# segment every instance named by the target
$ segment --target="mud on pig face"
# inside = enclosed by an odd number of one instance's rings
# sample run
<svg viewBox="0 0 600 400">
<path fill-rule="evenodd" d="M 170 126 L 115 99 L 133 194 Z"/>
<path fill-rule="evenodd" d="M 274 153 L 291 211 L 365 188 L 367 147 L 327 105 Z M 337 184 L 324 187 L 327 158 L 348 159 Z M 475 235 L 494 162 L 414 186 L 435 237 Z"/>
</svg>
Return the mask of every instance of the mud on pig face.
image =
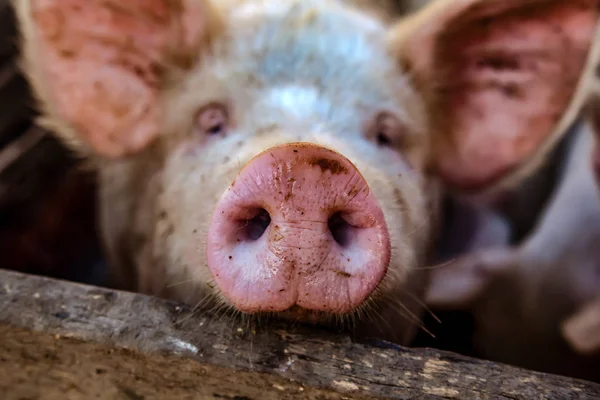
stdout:
<svg viewBox="0 0 600 400">
<path fill-rule="evenodd" d="M 305 319 L 365 315 L 398 341 L 406 341 L 418 320 L 423 267 L 433 234 L 440 181 L 455 189 L 479 192 L 511 182 L 556 140 L 557 133 L 572 117 L 569 106 L 583 72 L 597 17 L 595 1 L 480 1 L 435 2 L 411 18 L 388 26 L 369 13 L 331 0 L 224 1 L 180 0 L 113 1 L 31 0 L 15 2 L 24 39 L 24 67 L 44 110 L 43 122 L 96 164 L 101 179 L 103 231 L 112 268 L 121 285 L 194 303 L 204 300 L 246 313 L 275 312 Z"/>
</svg>

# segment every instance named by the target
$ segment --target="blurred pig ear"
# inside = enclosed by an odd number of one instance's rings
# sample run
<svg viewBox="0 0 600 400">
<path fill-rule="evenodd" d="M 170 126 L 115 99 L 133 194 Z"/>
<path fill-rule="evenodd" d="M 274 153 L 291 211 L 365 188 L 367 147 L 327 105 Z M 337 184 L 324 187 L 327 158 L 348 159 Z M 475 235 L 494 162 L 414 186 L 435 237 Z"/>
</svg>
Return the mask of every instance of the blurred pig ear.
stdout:
<svg viewBox="0 0 600 400">
<path fill-rule="evenodd" d="M 428 306 L 442 309 L 447 308 L 467 308 L 483 296 L 494 281 L 510 273 L 516 265 L 516 254 L 513 249 L 507 248 L 487 249 L 465 255 L 453 261 L 432 270 L 430 276 L 430 281 L 425 296 L 425 301 Z"/>
<path fill-rule="evenodd" d="M 14 4 L 21 32 L 23 49 L 23 68 L 43 109 L 42 124 L 54 131 L 77 149 L 107 157 L 120 157 L 139 151 L 155 139 L 159 131 L 160 117 L 159 91 L 162 74 L 167 66 L 189 68 L 203 47 L 220 26 L 219 20 L 207 0 L 17 0 Z"/>
<path fill-rule="evenodd" d="M 393 49 L 398 52 L 403 64 L 415 77 L 429 103 L 435 131 L 433 161 L 434 168 L 450 187 L 464 191 L 478 192 L 508 185 L 538 165 L 576 117 L 584 96 L 584 81 L 593 77 L 594 41 L 599 13 L 599 0 L 438 0 L 404 22 L 400 22 L 392 33 Z"/>
<path fill-rule="evenodd" d="M 579 353 L 584 354 L 600 353 L 600 296 L 597 299 L 585 305 L 576 313 L 562 323 L 561 328 L 562 333 L 568 343 Z"/>
</svg>

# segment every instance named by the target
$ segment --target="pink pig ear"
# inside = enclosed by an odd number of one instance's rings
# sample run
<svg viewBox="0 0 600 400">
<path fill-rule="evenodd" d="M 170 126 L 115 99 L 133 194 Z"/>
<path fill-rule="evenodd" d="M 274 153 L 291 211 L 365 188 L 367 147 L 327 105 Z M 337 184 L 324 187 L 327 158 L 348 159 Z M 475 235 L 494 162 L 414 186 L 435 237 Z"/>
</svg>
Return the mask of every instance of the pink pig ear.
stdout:
<svg viewBox="0 0 600 400">
<path fill-rule="evenodd" d="M 433 165 L 439 174 L 451 187 L 465 191 L 480 191 L 507 184 L 535 164 L 540 162 L 573 121 L 582 102 L 585 81 L 594 74 L 592 63 L 593 47 L 600 7 L 598 0 L 439 0 L 404 23 L 400 23 L 393 35 L 394 46 L 429 98 L 436 131 Z"/>
<path fill-rule="evenodd" d="M 23 67 L 45 112 L 43 123 L 76 147 L 106 157 L 124 156 L 141 150 L 158 136 L 161 110 L 158 97 L 162 74 L 167 66 L 189 67 L 218 26 L 218 21 L 207 1 L 197 0 L 18 0 L 15 4 L 23 42 Z"/>
</svg>

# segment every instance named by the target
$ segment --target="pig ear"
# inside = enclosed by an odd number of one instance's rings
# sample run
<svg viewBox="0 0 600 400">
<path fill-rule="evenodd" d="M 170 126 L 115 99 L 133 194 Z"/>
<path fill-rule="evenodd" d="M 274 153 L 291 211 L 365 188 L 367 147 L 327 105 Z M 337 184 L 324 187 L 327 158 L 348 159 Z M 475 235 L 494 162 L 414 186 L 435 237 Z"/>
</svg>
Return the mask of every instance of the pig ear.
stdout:
<svg viewBox="0 0 600 400">
<path fill-rule="evenodd" d="M 593 45 L 599 12 L 599 0 L 455 0 L 434 2 L 405 22 L 400 22 L 392 33 L 393 48 L 424 91 L 428 100 L 436 134 L 434 141 L 433 167 L 449 186 L 464 191 L 479 192 L 511 183 L 542 161 L 577 115 L 577 108 L 581 106 L 584 89 L 583 81 L 593 76 L 592 60 L 597 52 Z"/>
<path fill-rule="evenodd" d="M 430 276 L 430 281 L 425 296 L 425 301 L 428 306 L 439 308 L 467 308 L 485 294 L 489 286 L 497 279 L 510 273 L 516 265 L 516 254 L 510 248 L 499 248 L 495 249 L 488 249 L 468 254 L 432 270 Z"/>
<path fill-rule="evenodd" d="M 159 90 L 162 75 L 168 67 L 189 68 L 202 48 L 219 27 L 219 20 L 206 0 L 19 0 L 14 3 L 22 37 L 23 58 L 22 66 L 42 107 L 43 115 L 41 123 L 58 134 L 77 149 L 107 157 L 123 156 L 139 151 L 158 136 L 160 119 Z"/>
<path fill-rule="evenodd" d="M 561 331 L 567 342 L 578 352 L 582 354 L 590 354 L 600 352 L 600 296 L 597 299 L 585 305 L 577 312 L 569 318 L 564 321 L 561 326 Z"/>
</svg>

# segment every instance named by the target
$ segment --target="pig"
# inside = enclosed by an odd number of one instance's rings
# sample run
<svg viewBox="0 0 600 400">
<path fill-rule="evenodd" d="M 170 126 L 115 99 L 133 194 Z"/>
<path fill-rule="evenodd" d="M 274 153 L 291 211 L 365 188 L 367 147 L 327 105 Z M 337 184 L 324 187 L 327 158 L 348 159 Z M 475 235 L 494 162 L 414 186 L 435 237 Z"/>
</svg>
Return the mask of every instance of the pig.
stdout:
<svg viewBox="0 0 600 400">
<path fill-rule="evenodd" d="M 265 316 L 340 329 L 407 345 L 420 327 L 433 243 L 438 235 L 442 193 L 484 193 L 516 183 L 535 166 L 574 118 L 586 83 L 598 20 L 598 0 L 469 0 L 432 2 L 409 17 L 389 22 L 374 10 L 339 0 L 85 0 L 15 0 L 21 36 L 23 69 L 40 104 L 40 124 L 56 134 L 98 172 L 100 221 L 113 287 L 176 300 L 206 310 L 250 319 Z"/>
<path fill-rule="evenodd" d="M 491 247 L 507 247 L 519 243 L 531 232 L 557 184 L 561 164 L 568 149 L 569 140 L 561 140 L 548 156 L 543 164 L 531 175 L 509 190 L 498 192 L 486 201 L 473 202 L 468 199 L 447 196 L 444 200 L 443 219 L 440 224 L 439 239 L 435 247 L 437 258 L 433 269 L 441 269 L 453 262 L 457 257 Z M 418 347 L 433 347 L 472 356 L 477 354 L 473 348 L 472 337 L 474 320 L 467 309 L 434 309 L 423 319 L 424 328 L 417 336 L 412 345 Z M 576 127 L 571 127 L 564 135 L 570 136 Z"/>
<path fill-rule="evenodd" d="M 449 197 L 444 200 L 443 218 L 436 248 L 437 259 L 433 269 L 444 268 L 453 262 L 457 257 L 491 247 L 505 247 L 516 245 L 529 235 L 534 227 L 558 182 L 560 168 L 569 149 L 569 138 L 577 128 L 576 124 L 563 133 L 568 137 L 560 141 L 547 157 L 544 163 L 531 175 L 509 190 L 498 192 L 486 201 L 473 202 L 466 199 Z M 413 345 L 420 347 L 434 347 L 471 356 L 476 355 L 472 344 L 473 318 L 467 309 L 444 309 L 434 308 L 430 314 L 425 316 L 424 324 L 426 329 L 419 333 Z"/>
<path fill-rule="evenodd" d="M 577 353 L 587 357 L 595 357 L 599 360 L 596 368 L 600 368 L 600 284 L 594 288 L 595 292 L 584 297 L 582 303 L 576 305 L 575 311 L 560 323 L 560 331 L 571 348 Z M 600 191 L 600 92 L 595 87 L 584 109 L 584 116 L 591 132 L 592 139 L 588 139 L 592 148 L 591 173 L 596 184 L 590 191 Z M 600 260 L 596 250 L 585 254 L 580 254 L 579 257 L 590 257 L 587 261 L 590 265 L 595 266 L 596 283 L 600 274 Z M 586 225 L 583 229 L 590 230 L 596 227 Z M 588 175 L 588 184 L 590 180 Z M 587 235 L 591 235 L 588 231 Z"/>
<path fill-rule="evenodd" d="M 532 232 L 523 242 L 513 246 L 499 244 L 461 256 L 443 268 L 432 271 L 425 299 L 427 304 L 435 309 L 469 310 L 474 319 L 473 347 L 477 356 L 541 371 L 573 376 L 593 380 L 600 380 L 600 358 L 592 357 L 590 352 L 577 352 L 570 348 L 563 331 L 565 329 L 580 347 L 592 346 L 591 338 L 586 339 L 582 320 L 591 325 L 599 323 L 589 316 L 590 312 L 585 306 L 595 307 L 600 291 L 600 249 L 597 245 L 600 239 L 600 197 L 591 162 L 594 137 L 589 123 L 580 121 L 567 139 L 569 151 L 560 171 L 560 181 Z M 600 335 L 596 330 L 595 339 Z M 572 316 L 579 309 L 578 315 Z"/>
</svg>

